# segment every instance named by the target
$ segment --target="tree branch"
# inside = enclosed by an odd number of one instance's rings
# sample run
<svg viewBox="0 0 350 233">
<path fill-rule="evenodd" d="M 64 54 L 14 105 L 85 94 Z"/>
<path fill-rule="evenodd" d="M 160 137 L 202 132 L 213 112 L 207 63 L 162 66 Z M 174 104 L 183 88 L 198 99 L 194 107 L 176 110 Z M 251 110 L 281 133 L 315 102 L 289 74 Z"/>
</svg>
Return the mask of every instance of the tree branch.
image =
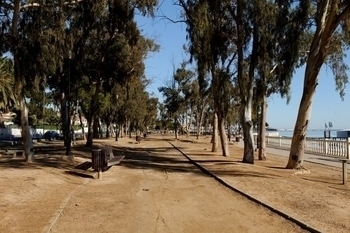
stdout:
<svg viewBox="0 0 350 233">
<path fill-rule="evenodd" d="M 340 24 L 340 22 L 344 20 L 345 18 L 345 17 L 349 16 L 350 12 L 350 3 L 347 2 L 349 1 L 345 1 L 338 7 L 344 7 L 344 8 L 340 14 L 338 15 L 337 16 L 334 22 L 335 27 L 336 26 Z M 345 3 L 346 2 L 348 3 Z"/>
</svg>

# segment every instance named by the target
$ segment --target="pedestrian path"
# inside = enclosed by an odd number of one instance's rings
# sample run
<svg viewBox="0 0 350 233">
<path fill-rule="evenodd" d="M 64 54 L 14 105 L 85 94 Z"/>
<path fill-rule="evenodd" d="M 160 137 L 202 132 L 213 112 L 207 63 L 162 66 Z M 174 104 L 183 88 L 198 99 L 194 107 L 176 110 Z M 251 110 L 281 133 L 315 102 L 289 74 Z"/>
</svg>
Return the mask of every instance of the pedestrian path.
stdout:
<svg viewBox="0 0 350 233">
<path fill-rule="evenodd" d="M 280 166 L 262 164 L 254 165 L 240 163 L 240 157 L 237 153 L 231 157 L 217 156 L 219 154 L 201 153 L 201 144 L 195 149 L 189 146 L 188 142 L 181 142 L 181 140 L 171 142 L 192 162 L 204 172 L 228 188 L 237 192 L 251 200 L 292 221 L 302 228 L 310 232 L 350 232 L 347 230 L 343 231 L 344 226 L 340 225 L 339 229 L 335 229 L 338 223 L 343 221 L 347 216 L 340 214 L 344 207 L 348 205 L 348 197 L 347 186 L 340 186 L 341 182 L 339 169 L 334 169 L 334 167 L 341 167 L 341 162 L 336 158 L 310 154 L 305 154 L 304 160 L 313 163 L 323 164 L 330 167 L 313 166 L 310 174 L 303 176 L 295 176 L 295 171 Z M 266 148 L 268 154 L 284 157 L 287 159 L 290 151 L 273 148 Z M 324 209 L 331 211 L 332 218 L 326 221 L 323 220 L 324 213 Z M 233 145 L 243 148 L 243 141 Z M 294 199 L 297 195 L 302 195 L 302 201 Z M 323 209 L 318 207 L 323 205 Z M 273 161 L 273 157 L 269 160 Z M 341 205 L 336 203 L 344 203 Z"/>
<path fill-rule="evenodd" d="M 314 154 L 309 154 L 305 153 L 304 156 L 304 161 L 321 164 L 336 167 L 341 167 L 341 163 L 342 164 L 339 160 L 341 158 L 335 157 L 322 155 Z M 289 158 L 289 150 L 280 149 L 276 148 L 266 147 L 266 153 Z M 242 148 L 244 147 L 244 142 L 242 141 L 240 141 L 237 145 Z"/>
</svg>

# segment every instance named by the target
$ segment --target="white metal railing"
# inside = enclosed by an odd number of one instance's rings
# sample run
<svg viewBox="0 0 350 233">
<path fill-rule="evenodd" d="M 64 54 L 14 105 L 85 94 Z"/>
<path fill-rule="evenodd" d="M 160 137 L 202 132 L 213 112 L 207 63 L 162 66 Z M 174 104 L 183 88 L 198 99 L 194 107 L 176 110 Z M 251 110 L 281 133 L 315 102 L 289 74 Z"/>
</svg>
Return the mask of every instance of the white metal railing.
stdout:
<svg viewBox="0 0 350 233">
<path fill-rule="evenodd" d="M 306 138 L 305 145 L 304 149 L 305 153 L 326 155 L 330 156 L 345 157 L 350 160 L 350 138 L 346 139 L 339 140 L 323 139 L 312 139 Z M 291 147 L 292 137 L 280 137 L 266 136 L 266 147 L 273 147 L 285 149 L 289 149 Z"/>
</svg>

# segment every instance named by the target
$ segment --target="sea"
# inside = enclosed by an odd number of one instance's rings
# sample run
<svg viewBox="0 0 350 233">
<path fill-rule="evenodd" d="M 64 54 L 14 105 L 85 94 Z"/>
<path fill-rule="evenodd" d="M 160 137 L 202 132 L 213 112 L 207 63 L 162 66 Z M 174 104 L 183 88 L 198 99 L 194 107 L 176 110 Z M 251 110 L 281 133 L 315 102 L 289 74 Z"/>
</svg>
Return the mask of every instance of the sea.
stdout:
<svg viewBox="0 0 350 233">
<path fill-rule="evenodd" d="M 316 129 L 318 130 L 308 130 L 306 134 L 306 137 L 313 138 L 324 138 L 324 131 L 326 130 L 320 130 Z M 279 134 L 279 136 L 290 137 L 294 136 L 293 135 L 293 130 L 278 130 Z M 330 137 L 336 137 L 337 135 L 337 130 L 331 130 L 330 133 Z"/>
</svg>

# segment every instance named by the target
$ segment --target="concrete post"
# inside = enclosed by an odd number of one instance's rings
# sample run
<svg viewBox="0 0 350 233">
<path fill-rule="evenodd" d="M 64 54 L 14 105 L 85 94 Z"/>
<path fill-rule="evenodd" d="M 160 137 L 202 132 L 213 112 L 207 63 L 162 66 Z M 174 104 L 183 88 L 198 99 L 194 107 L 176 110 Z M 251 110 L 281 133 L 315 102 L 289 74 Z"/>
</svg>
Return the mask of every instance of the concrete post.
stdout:
<svg viewBox="0 0 350 233">
<path fill-rule="evenodd" d="M 328 145 L 327 140 L 328 139 L 324 138 L 323 145 L 323 150 L 324 154 L 328 154 Z"/>
<path fill-rule="evenodd" d="M 350 138 L 349 137 L 347 138 L 346 151 L 347 159 L 350 159 Z"/>
</svg>

